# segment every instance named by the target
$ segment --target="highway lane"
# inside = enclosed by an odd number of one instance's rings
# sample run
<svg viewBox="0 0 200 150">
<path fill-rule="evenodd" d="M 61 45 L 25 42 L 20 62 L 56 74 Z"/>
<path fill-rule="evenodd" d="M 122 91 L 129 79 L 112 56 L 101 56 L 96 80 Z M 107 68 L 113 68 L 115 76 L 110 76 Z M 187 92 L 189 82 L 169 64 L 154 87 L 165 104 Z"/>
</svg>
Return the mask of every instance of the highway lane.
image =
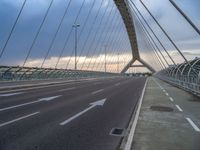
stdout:
<svg viewBox="0 0 200 150">
<path fill-rule="evenodd" d="M 25 103 L 31 101 L 33 101 L 40 98 L 51 96 L 53 96 L 58 93 L 58 94 L 64 92 L 70 95 L 74 95 L 74 93 L 66 92 L 75 90 L 83 88 L 83 92 L 88 89 L 83 87 L 96 85 L 96 88 L 100 87 L 104 84 L 111 84 L 115 82 L 119 82 L 123 79 L 119 78 L 113 80 L 111 79 L 104 79 L 106 80 L 102 82 L 102 80 L 86 81 L 77 82 L 73 83 L 57 84 L 49 86 L 42 86 L 30 88 L 20 89 L 20 91 L 16 90 L 12 90 L 12 92 L 8 92 L 4 91 L 0 94 L 0 109 L 3 107 L 7 107 L 11 105 L 16 105 L 19 103 Z M 3 95 L 9 95 L 7 96 L 1 96 Z M 8 91 L 10 91 L 9 89 Z"/>
<path fill-rule="evenodd" d="M 90 95 L 94 92 L 100 90 L 98 89 L 102 89 L 107 88 L 116 84 L 122 80 L 122 83 L 128 79 L 123 79 L 117 78 L 113 80 L 105 80 L 104 82 L 100 81 L 92 82 L 86 82 L 78 84 L 73 85 L 72 87 L 76 87 L 76 88 L 69 90 L 66 91 L 66 89 L 70 89 L 71 87 L 71 83 L 70 85 L 62 86 L 58 85 L 58 86 L 45 89 L 41 90 L 35 90 L 15 96 L 3 97 L 0 101 L 0 114 L 2 114 L 1 120 L 2 122 L 10 119 L 14 116 L 13 115 L 17 116 L 16 115 L 20 116 L 21 113 L 21 108 L 23 108 L 22 112 L 26 109 L 30 110 L 30 109 L 34 108 L 43 107 L 48 107 L 48 108 L 53 105 L 55 107 L 56 105 L 60 105 L 60 103 L 66 103 L 66 99 L 62 97 L 68 97 L 66 98 L 70 100 L 72 99 Z M 56 97 L 58 98 L 48 101 L 40 101 L 40 99 L 47 98 L 49 97 Z M 16 108 L 20 110 L 16 112 Z M 17 106 L 14 109 L 13 107 Z M 8 115 L 3 115 L 3 114 L 7 114 Z"/>
<path fill-rule="evenodd" d="M 28 105 L 21 107 L 0 112 L 0 116 L 1 120 L 0 125 L 0 149 L 4 150 L 9 150 L 13 149 L 20 150 L 29 149 L 66 150 L 76 150 L 80 149 L 87 150 L 108 150 L 116 149 L 120 141 L 120 137 L 109 135 L 110 130 L 114 127 L 126 128 L 131 115 L 143 88 L 145 80 L 144 78 L 115 78 L 112 80 L 104 80 L 101 84 L 89 83 L 84 83 L 84 88 L 78 88 L 67 91 L 59 91 L 60 86 L 46 89 L 50 94 L 43 96 L 62 95 L 61 96 L 49 101 L 46 103 L 40 103 Z M 62 126 L 60 125 L 61 123 L 91 107 L 90 103 L 107 98 L 103 106 L 96 106 L 82 114 L 70 122 Z M 16 96 L 23 99 L 24 94 Z M 36 92 L 33 94 L 28 94 L 37 96 Z M 69 84 L 66 88 L 70 88 Z M 34 98 L 28 101 L 32 101 Z M 11 96 L 10 98 L 15 99 Z"/>
</svg>

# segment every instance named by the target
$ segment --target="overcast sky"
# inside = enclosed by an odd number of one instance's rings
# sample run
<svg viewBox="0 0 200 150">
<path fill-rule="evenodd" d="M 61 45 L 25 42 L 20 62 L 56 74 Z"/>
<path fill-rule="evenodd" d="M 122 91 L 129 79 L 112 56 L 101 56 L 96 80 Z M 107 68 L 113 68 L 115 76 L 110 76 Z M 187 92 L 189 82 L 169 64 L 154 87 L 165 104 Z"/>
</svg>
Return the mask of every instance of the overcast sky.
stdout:
<svg viewBox="0 0 200 150">
<path fill-rule="evenodd" d="M 96 14 L 101 3 L 101 0 L 95 0 L 95 4 L 84 29 L 82 27 L 91 7 L 93 3 L 93 0 L 86 0 L 77 21 L 80 25 L 79 32 L 83 30 L 78 43 L 78 54 L 80 54 L 88 33 L 92 30 L 81 57 L 80 62 L 84 60 L 88 50 L 89 49 L 90 56 L 97 55 L 92 59 L 92 62 L 96 60 L 102 61 L 104 53 L 103 47 L 106 45 L 108 54 L 110 53 L 110 64 L 114 66 L 116 61 L 116 57 L 112 58 L 113 48 L 113 44 L 120 54 L 120 62 L 121 68 L 131 57 L 131 50 L 126 31 L 121 18 L 115 6 L 113 10 L 112 10 L 113 2 L 112 0 L 103 0 L 103 4 L 99 16 L 93 26 L 93 22 Z M 24 8 L 6 48 L 4 53 L 0 61 L 1 65 L 18 65 L 23 64 L 29 48 L 37 31 L 51 0 L 28 0 Z M 143 0 L 144 2 L 178 46 L 188 59 L 192 59 L 200 56 L 200 40 L 199 36 L 169 2 L 168 0 Z M 44 24 L 38 37 L 28 60 L 28 64 L 31 65 L 38 66 L 42 61 L 47 51 L 64 12 L 70 0 L 54 0 L 54 1 Z M 73 23 L 84 0 L 72 0 L 65 18 L 60 30 L 47 59 L 46 66 L 54 65 L 63 48 L 66 37 L 70 37 L 61 59 L 60 66 L 65 65 L 73 54 L 74 48 L 74 32 L 70 33 Z M 0 51 L 1 51 L 6 41 L 24 0 L 0 0 Z M 182 62 L 181 57 L 163 34 L 138 0 L 133 0 L 141 12 L 169 51 L 178 62 Z M 200 17 L 199 13 L 200 7 L 200 0 L 177 0 L 176 2 L 180 7 L 192 20 L 199 29 L 200 27 Z M 140 27 L 137 27 L 140 24 L 135 20 L 137 32 L 138 34 L 139 48 L 141 53 L 141 57 L 158 68 L 157 64 L 153 58 L 147 56 L 153 55 L 149 45 L 145 41 Z M 107 32 L 111 32 L 113 27 L 114 33 L 110 33 L 110 39 L 105 38 Z M 100 27 L 98 24 L 104 14 L 104 18 Z M 70 60 L 71 67 L 74 62 Z M 113 38 L 115 42 L 111 45 Z M 114 11 L 110 15 L 109 14 L 110 11 Z M 86 62 L 91 62 L 88 58 Z M 115 20 L 112 22 L 112 17 Z M 97 39 L 93 41 L 94 37 Z M 92 51 L 96 48 L 95 52 Z M 119 34 L 122 38 L 120 39 Z"/>
</svg>

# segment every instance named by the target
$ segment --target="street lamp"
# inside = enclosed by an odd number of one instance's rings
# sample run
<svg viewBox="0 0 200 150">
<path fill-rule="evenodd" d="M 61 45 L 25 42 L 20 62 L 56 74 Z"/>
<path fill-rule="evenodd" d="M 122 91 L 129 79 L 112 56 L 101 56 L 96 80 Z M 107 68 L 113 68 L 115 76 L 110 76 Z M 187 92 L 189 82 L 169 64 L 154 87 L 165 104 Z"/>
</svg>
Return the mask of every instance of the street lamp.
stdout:
<svg viewBox="0 0 200 150">
<path fill-rule="evenodd" d="M 105 45 L 105 65 L 104 63 L 105 70 L 105 74 L 107 71 L 107 64 L 106 60 L 107 54 L 107 45 Z"/>
<path fill-rule="evenodd" d="M 118 56 L 117 63 L 117 73 L 119 73 L 119 51 L 117 55 L 118 55 L 117 58 Z"/>
<path fill-rule="evenodd" d="M 78 44 L 77 35 L 77 30 L 79 26 L 80 28 L 80 25 L 75 23 L 72 27 L 75 28 L 75 70 L 77 70 L 77 42 Z"/>
</svg>

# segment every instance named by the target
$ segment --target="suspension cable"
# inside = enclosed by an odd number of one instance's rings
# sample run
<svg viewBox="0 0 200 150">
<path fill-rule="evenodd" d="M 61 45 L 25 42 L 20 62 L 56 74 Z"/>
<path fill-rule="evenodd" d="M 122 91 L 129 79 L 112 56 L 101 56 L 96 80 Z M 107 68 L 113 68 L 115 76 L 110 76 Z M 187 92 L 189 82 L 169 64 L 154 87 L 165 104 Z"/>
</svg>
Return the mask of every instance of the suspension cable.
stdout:
<svg viewBox="0 0 200 150">
<path fill-rule="evenodd" d="M 28 0 L 24 0 L 24 1 L 20 10 L 14 23 L 9 34 L 7 39 L 5 43 L 3 48 L 2 49 L 1 53 L 0 54 L 0 59 L 1 59 L 8 44 L 13 33 L 13 31 L 14 31 L 20 17 L 24 8 L 27 1 Z"/>
<path fill-rule="evenodd" d="M 27 54 L 23 64 L 22 66 L 23 68 L 26 64 L 31 53 L 31 51 L 32 51 L 35 44 L 40 33 L 45 21 L 46 21 L 47 15 L 48 17 L 49 12 L 54 0 L 51 0 L 51 1 L 47 9 L 43 19 L 38 29 L 36 34 L 30 47 Z"/>
</svg>

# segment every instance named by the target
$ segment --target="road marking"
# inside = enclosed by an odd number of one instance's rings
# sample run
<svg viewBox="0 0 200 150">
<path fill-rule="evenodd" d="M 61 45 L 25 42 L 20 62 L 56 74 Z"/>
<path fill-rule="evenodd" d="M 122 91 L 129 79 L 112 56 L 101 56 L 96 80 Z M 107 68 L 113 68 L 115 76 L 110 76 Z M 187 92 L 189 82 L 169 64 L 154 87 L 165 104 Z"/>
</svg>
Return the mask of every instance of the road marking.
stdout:
<svg viewBox="0 0 200 150">
<path fill-rule="evenodd" d="M 15 122 L 18 121 L 19 121 L 26 118 L 33 116 L 40 113 L 41 112 L 36 112 L 34 113 L 20 117 L 16 119 L 10 121 L 0 124 L 0 127 L 2 127 Z"/>
<path fill-rule="evenodd" d="M 171 97 L 169 97 L 170 101 L 174 102 L 174 99 Z"/>
<path fill-rule="evenodd" d="M 20 92 L 16 93 L 12 93 L 0 94 L 0 97 L 5 97 L 17 95 L 22 94 L 24 92 Z"/>
<path fill-rule="evenodd" d="M 59 90 L 60 92 L 64 91 L 67 91 L 75 89 L 77 87 L 71 87 L 73 88 L 68 88 Z"/>
<path fill-rule="evenodd" d="M 127 142 L 125 146 L 125 149 L 123 150 L 130 150 L 131 148 L 132 143 L 134 134 L 135 132 L 136 127 L 139 116 L 140 111 L 142 103 L 142 102 L 144 95 L 148 79 L 147 79 L 144 86 L 141 96 L 139 100 L 138 106 L 137 109 L 133 123 L 128 137 Z"/>
<path fill-rule="evenodd" d="M 186 118 L 186 119 L 194 129 L 195 131 L 200 132 L 200 130 L 190 118 Z"/>
<path fill-rule="evenodd" d="M 180 107 L 179 105 L 175 105 L 179 111 L 183 112 L 183 111 Z"/>
<path fill-rule="evenodd" d="M 62 96 L 63 95 L 56 95 L 58 96 L 53 96 L 39 99 L 38 101 L 50 101 Z"/>
<path fill-rule="evenodd" d="M 166 96 L 168 96 L 170 95 L 166 92 L 165 91 Z"/>
<path fill-rule="evenodd" d="M 101 92 L 105 90 L 103 89 L 102 89 L 92 92 L 93 95 Z"/>
<path fill-rule="evenodd" d="M 1 107 L 0 112 L 7 110 L 10 110 L 11 109 L 20 107 L 32 104 L 44 101 L 50 101 L 61 96 L 62 95 L 57 95 L 59 96 L 54 96 L 50 97 L 42 98 L 35 101 L 25 103 L 21 104 L 8 107 L 4 108 L 2 108 Z"/>
<path fill-rule="evenodd" d="M 119 86 L 120 84 L 121 83 L 117 83 L 116 85 L 115 83 L 115 86 Z"/>
<path fill-rule="evenodd" d="M 91 106 L 82 111 L 75 115 L 64 121 L 59 124 L 62 125 L 62 126 L 67 124 L 73 120 L 77 118 L 90 110 L 97 106 L 103 106 L 106 100 L 106 98 L 92 103 L 90 103 Z"/>
</svg>

